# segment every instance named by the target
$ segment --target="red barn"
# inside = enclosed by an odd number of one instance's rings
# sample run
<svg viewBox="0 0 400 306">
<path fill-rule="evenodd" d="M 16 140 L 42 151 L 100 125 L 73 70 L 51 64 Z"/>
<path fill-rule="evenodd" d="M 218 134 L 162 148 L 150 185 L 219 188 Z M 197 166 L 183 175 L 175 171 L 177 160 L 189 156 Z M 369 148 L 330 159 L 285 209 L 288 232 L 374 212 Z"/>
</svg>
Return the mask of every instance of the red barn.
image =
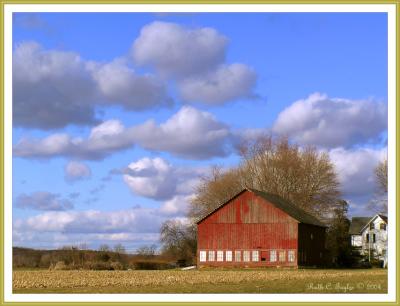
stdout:
<svg viewBox="0 0 400 306">
<path fill-rule="evenodd" d="M 271 266 L 289 266 L 293 267 L 311 265 L 321 265 L 325 248 L 325 225 L 313 216 L 276 195 L 258 191 L 253 189 L 245 189 L 198 221 L 197 261 L 198 267 L 205 266 L 246 266 L 250 267 Z"/>
</svg>

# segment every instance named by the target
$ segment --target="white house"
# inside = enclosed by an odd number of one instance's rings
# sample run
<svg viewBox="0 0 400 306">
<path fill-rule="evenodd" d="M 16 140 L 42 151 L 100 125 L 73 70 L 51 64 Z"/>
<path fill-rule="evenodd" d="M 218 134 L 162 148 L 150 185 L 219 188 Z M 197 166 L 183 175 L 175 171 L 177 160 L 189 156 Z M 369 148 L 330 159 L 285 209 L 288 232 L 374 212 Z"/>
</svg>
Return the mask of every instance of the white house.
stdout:
<svg viewBox="0 0 400 306">
<path fill-rule="evenodd" d="M 362 217 L 356 217 L 352 218 L 352 222 L 349 230 L 351 239 L 351 245 L 356 248 L 358 248 L 361 254 L 365 255 L 369 259 L 376 258 L 374 259 L 383 260 L 385 266 L 386 265 L 387 259 L 387 232 L 388 220 L 386 215 L 378 214 L 370 218 Z"/>
</svg>

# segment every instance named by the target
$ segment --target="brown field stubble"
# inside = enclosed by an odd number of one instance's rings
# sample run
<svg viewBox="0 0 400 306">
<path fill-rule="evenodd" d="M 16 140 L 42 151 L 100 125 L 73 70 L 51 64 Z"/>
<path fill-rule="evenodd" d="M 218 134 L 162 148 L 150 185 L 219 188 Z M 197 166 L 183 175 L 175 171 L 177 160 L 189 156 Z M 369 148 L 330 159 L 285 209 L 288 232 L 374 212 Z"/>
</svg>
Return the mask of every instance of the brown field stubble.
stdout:
<svg viewBox="0 0 400 306">
<path fill-rule="evenodd" d="M 287 270 L 281 269 L 268 269 L 266 270 L 203 270 L 185 271 L 173 270 L 151 271 L 90 271 L 82 270 L 58 271 L 32 270 L 28 271 L 18 270 L 13 272 L 13 293 L 44 293 L 48 292 L 57 293 L 143 293 L 241 293 L 293 293 L 297 292 L 316 293 L 387 293 L 387 270 L 380 269 L 358 270 L 332 270 L 310 269 Z"/>
</svg>

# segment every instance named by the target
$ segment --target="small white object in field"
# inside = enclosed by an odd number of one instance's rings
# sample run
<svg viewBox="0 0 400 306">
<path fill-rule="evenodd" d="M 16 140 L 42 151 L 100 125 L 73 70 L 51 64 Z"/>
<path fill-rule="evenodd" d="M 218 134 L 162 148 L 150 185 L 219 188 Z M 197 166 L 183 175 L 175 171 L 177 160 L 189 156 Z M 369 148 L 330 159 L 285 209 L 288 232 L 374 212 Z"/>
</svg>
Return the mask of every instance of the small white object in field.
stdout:
<svg viewBox="0 0 400 306">
<path fill-rule="evenodd" d="M 180 270 L 189 270 L 194 269 L 197 267 L 195 266 L 188 266 L 190 267 L 185 267 Z"/>
</svg>

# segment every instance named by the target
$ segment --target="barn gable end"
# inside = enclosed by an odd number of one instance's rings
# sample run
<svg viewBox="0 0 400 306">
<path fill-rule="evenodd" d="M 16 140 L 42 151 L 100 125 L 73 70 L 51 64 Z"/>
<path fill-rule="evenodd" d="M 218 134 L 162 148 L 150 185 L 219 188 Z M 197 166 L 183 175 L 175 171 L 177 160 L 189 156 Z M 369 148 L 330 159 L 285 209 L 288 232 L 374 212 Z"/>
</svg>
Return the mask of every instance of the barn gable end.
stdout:
<svg viewBox="0 0 400 306">
<path fill-rule="evenodd" d="M 308 264 L 308 259 L 320 257 L 320 246 L 324 244 L 324 225 L 317 219 L 279 197 L 251 189 L 245 189 L 228 201 L 219 206 L 215 210 L 198 220 L 198 266 L 296 266 L 300 260 L 304 264 Z M 313 244 L 319 246 L 315 256 L 310 256 L 310 250 L 308 246 Z M 302 258 L 298 258 L 300 250 Z M 301 236 L 301 245 L 298 244 Z M 314 235 L 319 241 L 314 240 Z M 304 233 L 300 233 L 301 228 Z"/>
</svg>

